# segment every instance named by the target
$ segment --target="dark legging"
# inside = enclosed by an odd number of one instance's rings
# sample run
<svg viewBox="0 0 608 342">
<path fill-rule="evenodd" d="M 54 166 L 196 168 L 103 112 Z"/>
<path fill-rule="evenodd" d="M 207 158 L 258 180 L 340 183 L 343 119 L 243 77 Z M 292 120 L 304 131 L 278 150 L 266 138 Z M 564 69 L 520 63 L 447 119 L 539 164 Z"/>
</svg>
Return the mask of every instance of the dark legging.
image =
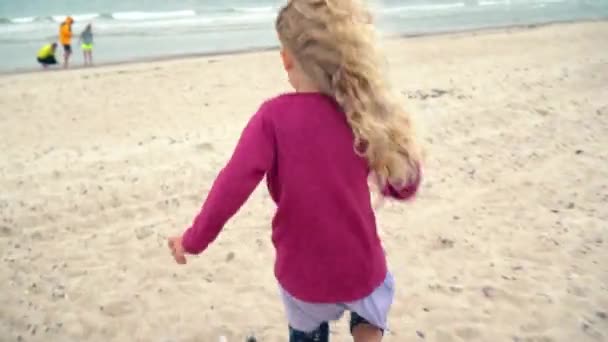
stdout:
<svg viewBox="0 0 608 342">
<path fill-rule="evenodd" d="M 329 342 L 329 324 L 326 322 L 320 325 L 320 327 L 313 331 L 308 333 L 299 331 L 289 327 L 289 342 Z M 361 324 L 368 324 L 370 323 L 356 313 L 352 311 L 350 321 L 350 328 L 351 334 L 355 327 Z"/>
<path fill-rule="evenodd" d="M 57 64 L 57 62 L 54 56 L 52 55 L 44 58 L 37 57 L 37 61 L 40 63 L 44 65 L 50 65 Z"/>
</svg>

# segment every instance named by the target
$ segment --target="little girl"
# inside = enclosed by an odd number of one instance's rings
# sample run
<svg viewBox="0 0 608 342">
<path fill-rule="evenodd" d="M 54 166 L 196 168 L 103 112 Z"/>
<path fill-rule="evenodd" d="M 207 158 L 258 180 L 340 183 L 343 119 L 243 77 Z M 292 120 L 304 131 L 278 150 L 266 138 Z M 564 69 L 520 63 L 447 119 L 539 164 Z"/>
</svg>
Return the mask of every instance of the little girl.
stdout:
<svg viewBox="0 0 608 342">
<path fill-rule="evenodd" d="M 81 43 L 81 48 L 83 52 L 84 64 L 86 67 L 87 65 L 92 66 L 93 64 L 92 52 L 93 50 L 93 39 L 92 24 L 89 23 L 85 28 L 81 34 L 79 39 Z"/>
<path fill-rule="evenodd" d="M 373 43 L 374 33 L 368 12 L 355 0 L 292 0 L 279 11 L 276 27 L 281 44 L 282 63 L 295 92 L 278 96 L 263 103 L 244 130 L 232 157 L 217 178 L 198 216 L 182 236 L 169 238 L 169 245 L 176 262 L 186 264 L 185 254 L 200 254 L 215 239 L 226 222 L 235 214 L 264 177 L 277 208 L 272 224 L 272 240 L 276 251 L 275 274 L 280 287 L 289 323 L 290 341 L 329 341 L 329 321 L 340 319 L 345 310 L 351 312 L 350 328 L 355 341 L 380 341 L 387 326 L 387 318 L 394 294 L 394 281 L 387 269 L 386 257 L 377 232 L 368 179 L 371 173 L 384 196 L 404 200 L 414 196 L 420 182 L 420 154 L 413 140 L 410 119 L 393 98 L 381 71 L 380 57 Z"/>
</svg>

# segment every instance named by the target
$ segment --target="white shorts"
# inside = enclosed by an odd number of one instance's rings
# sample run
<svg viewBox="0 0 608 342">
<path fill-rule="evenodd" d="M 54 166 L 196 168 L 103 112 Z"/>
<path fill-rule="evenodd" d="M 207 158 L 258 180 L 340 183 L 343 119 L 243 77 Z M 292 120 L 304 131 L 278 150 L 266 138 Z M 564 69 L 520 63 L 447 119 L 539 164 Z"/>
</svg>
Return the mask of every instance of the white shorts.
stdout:
<svg viewBox="0 0 608 342">
<path fill-rule="evenodd" d="M 340 319 L 346 311 L 354 312 L 369 323 L 382 330 L 388 330 L 388 315 L 394 296 L 394 278 L 388 271 L 384 282 L 365 298 L 351 302 L 345 303 L 311 303 L 302 301 L 294 297 L 288 293 L 281 287 L 281 292 L 290 327 L 296 330 L 304 332 L 311 332 L 317 329 L 323 323 Z"/>
</svg>

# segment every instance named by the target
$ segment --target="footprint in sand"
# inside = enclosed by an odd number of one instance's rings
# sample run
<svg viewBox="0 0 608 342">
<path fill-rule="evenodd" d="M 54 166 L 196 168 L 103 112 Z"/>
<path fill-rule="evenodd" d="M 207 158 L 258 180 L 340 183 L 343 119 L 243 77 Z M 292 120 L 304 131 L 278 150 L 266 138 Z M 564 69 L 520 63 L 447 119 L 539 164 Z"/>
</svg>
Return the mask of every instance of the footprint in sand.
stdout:
<svg viewBox="0 0 608 342">
<path fill-rule="evenodd" d="M 469 326 L 467 327 L 460 327 L 456 328 L 455 333 L 455 335 L 461 338 L 466 341 L 469 341 L 477 339 L 481 336 L 479 329 L 475 327 L 471 327 Z"/>
<path fill-rule="evenodd" d="M 213 148 L 213 144 L 209 143 L 199 143 L 194 146 L 196 150 L 201 151 L 213 151 L 214 147 Z"/>
<path fill-rule="evenodd" d="M 147 226 L 142 226 L 135 229 L 135 235 L 138 240 L 142 240 L 154 234 L 154 227 L 151 225 L 145 225 Z"/>
<path fill-rule="evenodd" d="M 0 226 L 0 236 L 5 237 L 7 237 L 12 236 L 13 232 L 11 228 L 7 226 Z"/>
<path fill-rule="evenodd" d="M 536 315 L 532 315 L 531 319 L 533 320 L 520 326 L 520 331 L 524 332 L 525 333 L 540 333 L 545 332 L 547 328 L 547 324 L 542 320 L 539 318 L 542 316 Z"/>
<path fill-rule="evenodd" d="M 127 315 L 133 312 L 134 308 L 132 304 L 126 301 L 113 301 L 103 305 L 98 308 L 104 314 L 111 317 L 118 317 Z"/>
<path fill-rule="evenodd" d="M 523 300 L 522 298 L 514 294 L 497 287 L 491 286 L 485 286 L 480 289 L 484 297 L 490 300 L 497 301 L 504 301 L 514 306 L 518 307 L 522 305 Z"/>
</svg>

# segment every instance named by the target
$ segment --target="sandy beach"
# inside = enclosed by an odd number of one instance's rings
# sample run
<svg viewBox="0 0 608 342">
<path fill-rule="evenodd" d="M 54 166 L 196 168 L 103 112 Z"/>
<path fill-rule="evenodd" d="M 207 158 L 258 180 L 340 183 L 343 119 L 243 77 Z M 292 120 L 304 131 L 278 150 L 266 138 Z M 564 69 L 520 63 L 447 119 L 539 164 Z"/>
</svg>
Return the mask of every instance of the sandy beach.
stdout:
<svg viewBox="0 0 608 342">
<path fill-rule="evenodd" d="M 270 239 L 270 221 L 274 208 L 263 184 L 226 228 L 213 246 L 200 257 L 191 257 L 186 267 L 175 265 L 166 247 L 166 236 L 181 232 L 190 223 L 248 119 L 264 99 L 290 90 L 275 50 L 267 52 L 0 76 L 0 257 L 0 341 L 217 341 L 223 335 L 228 342 L 241 341 L 251 332 L 261 341 L 286 341 L 287 326 L 272 269 L 274 254 Z M 608 341 L 608 22 L 589 22 L 524 29 L 514 29 L 390 40 L 385 43 L 393 83 L 417 122 L 427 155 L 425 184 L 417 200 L 411 204 L 388 203 L 378 211 L 379 224 L 398 289 L 385 341 L 493 341 L 531 342 Z M 332 327 L 332 341 L 350 341 L 346 319 Z"/>
</svg>

